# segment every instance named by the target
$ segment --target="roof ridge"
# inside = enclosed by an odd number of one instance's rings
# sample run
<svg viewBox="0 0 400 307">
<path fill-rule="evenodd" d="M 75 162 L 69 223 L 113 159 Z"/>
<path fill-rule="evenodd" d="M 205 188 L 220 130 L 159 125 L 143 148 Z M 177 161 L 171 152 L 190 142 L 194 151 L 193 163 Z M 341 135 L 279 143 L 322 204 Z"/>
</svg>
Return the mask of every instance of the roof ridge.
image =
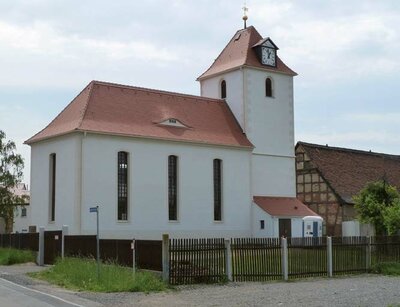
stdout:
<svg viewBox="0 0 400 307">
<path fill-rule="evenodd" d="M 91 81 L 87 87 L 86 88 L 90 86 L 90 89 L 88 95 L 81 118 L 80 119 L 78 125 L 76 129 L 80 129 L 80 128 L 82 124 L 88 108 L 89 102 L 91 98 L 93 90 L 94 81 Z"/>
<path fill-rule="evenodd" d="M 76 99 L 90 86 L 92 82 L 90 82 L 87 86 L 82 89 L 68 104 L 64 107 L 52 121 L 42 129 L 27 140 L 23 142 L 25 143 L 23 144 L 29 144 L 29 141 L 34 138 L 47 128 L 58 119 L 61 115 Z M 78 125 L 75 129 L 79 128 L 80 125 Z"/>
<path fill-rule="evenodd" d="M 207 100 L 220 103 L 224 101 L 223 99 L 213 98 L 203 96 L 188 94 L 175 92 L 156 89 L 136 86 L 126 85 L 117 83 L 102 81 L 96 80 L 92 80 L 93 84 L 96 84 L 105 86 L 109 86 L 134 90 L 149 92 L 163 94 L 167 95 L 180 96 L 180 97 L 194 99 Z"/>
<path fill-rule="evenodd" d="M 251 46 L 250 45 L 250 36 L 249 34 L 248 45 L 247 51 L 246 53 L 245 60 L 243 65 L 247 65 L 245 64 L 248 63 L 248 58 L 249 54 L 251 51 L 253 47 Z M 252 28 L 261 38 L 261 40 L 263 39 L 262 35 L 252 26 L 248 28 Z M 248 32 L 251 33 L 251 31 Z"/>
<path fill-rule="evenodd" d="M 341 147 L 332 146 L 316 144 L 299 141 L 297 143 L 298 145 L 302 145 L 312 147 L 323 149 L 339 151 L 354 153 L 370 155 L 377 156 L 386 156 L 392 158 L 400 158 L 400 155 L 396 155 L 384 153 L 363 150 Z"/>
</svg>

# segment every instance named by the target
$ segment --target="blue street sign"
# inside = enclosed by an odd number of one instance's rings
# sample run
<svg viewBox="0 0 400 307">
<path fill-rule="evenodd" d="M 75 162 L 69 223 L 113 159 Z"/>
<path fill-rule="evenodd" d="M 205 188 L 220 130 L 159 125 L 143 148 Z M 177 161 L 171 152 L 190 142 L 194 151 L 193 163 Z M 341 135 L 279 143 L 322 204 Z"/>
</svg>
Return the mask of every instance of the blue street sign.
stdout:
<svg viewBox="0 0 400 307">
<path fill-rule="evenodd" d="M 97 207 L 90 207 L 90 213 L 93 213 L 97 212 Z"/>
</svg>

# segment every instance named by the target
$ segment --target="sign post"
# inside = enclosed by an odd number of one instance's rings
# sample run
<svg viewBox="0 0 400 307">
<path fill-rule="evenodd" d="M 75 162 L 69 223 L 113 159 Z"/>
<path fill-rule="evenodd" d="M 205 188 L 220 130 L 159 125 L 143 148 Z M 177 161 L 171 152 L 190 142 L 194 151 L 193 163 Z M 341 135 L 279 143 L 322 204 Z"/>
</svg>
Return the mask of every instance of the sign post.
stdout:
<svg viewBox="0 0 400 307">
<path fill-rule="evenodd" d="M 100 255 L 99 238 L 99 206 L 95 206 L 97 207 L 91 207 L 89 211 L 91 212 L 89 213 L 96 213 L 97 221 L 97 231 L 96 235 L 97 251 L 97 277 L 99 280 L 100 268 Z"/>
</svg>

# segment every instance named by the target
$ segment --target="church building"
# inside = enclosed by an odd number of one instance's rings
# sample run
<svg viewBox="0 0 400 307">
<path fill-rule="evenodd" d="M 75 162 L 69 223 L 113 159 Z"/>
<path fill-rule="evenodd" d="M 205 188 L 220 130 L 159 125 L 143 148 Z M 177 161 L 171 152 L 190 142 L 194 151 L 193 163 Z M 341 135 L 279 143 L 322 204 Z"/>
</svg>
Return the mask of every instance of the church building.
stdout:
<svg viewBox="0 0 400 307">
<path fill-rule="evenodd" d="M 200 83 L 200 96 L 196 96 L 97 81 L 90 82 L 62 112 L 44 129 L 25 142 L 31 146 L 31 224 L 49 229 L 61 229 L 62 225 L 68 225 L 70 234 L 94 234 L 96 227 L 96 215 L 88 211 L 90 207 L 99 205 L 100 233 L 102 238 L 137 239 L 160 239 L 164 232 L 173 237 L 254 237 L 305 236 L 303 217 L 321 218 L 296 198 L 296 178 L 294 144 L 293 79 L 296 73 L 283 63 L 278 54 L 279 49 L 270 38 L 263 38 L 252 25 L 236 32 L 211 66 L 197 78 Z"/>
</svg>

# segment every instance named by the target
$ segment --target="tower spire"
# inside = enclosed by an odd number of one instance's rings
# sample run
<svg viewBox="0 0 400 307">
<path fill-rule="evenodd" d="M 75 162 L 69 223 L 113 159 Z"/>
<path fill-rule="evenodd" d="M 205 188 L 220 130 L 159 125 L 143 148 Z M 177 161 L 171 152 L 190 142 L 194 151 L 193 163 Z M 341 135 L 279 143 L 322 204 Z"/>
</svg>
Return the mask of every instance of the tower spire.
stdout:
<svg viewBox="0 0 400 307">
<path fill-rule="evenodd" d="M 243 16 L 242 18 L 244 22 L 244 29 L 248 28 L 247 27 L 247 26 L 246 22 L 248 18 L 247 14 L 248 10 L 248 6 L 247 8 L 246 3 L 245 1 L 243 8 L 242 7 L 243 11 Z"/>
</svg>

